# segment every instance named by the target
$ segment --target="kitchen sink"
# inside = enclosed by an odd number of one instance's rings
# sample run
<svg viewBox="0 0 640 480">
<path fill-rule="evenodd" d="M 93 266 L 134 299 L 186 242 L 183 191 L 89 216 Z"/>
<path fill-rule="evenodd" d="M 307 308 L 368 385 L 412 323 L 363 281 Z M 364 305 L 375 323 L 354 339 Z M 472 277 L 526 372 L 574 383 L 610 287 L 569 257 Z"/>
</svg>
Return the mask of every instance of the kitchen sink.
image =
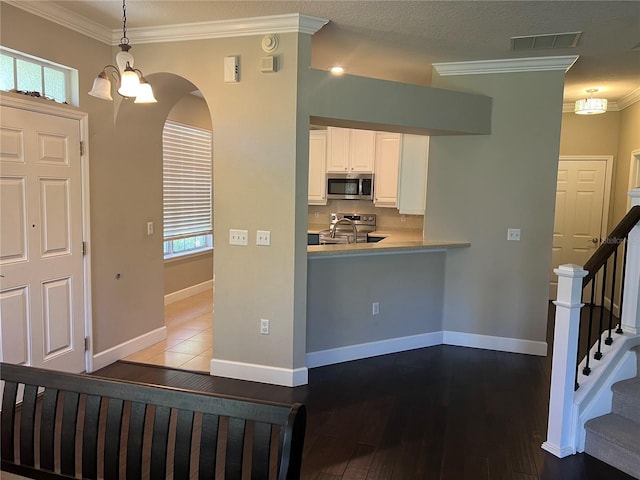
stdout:
<svg viewBox="0 0 640 480">
<path fill-rule="evenodd" d="M 321 235 L 320 240 L 320 245 L 335 244 L 350 244 L 349 237 L 343 236 L 337 236 L 333 238 L 331 237 L 322 237 Z"/>
</svg>

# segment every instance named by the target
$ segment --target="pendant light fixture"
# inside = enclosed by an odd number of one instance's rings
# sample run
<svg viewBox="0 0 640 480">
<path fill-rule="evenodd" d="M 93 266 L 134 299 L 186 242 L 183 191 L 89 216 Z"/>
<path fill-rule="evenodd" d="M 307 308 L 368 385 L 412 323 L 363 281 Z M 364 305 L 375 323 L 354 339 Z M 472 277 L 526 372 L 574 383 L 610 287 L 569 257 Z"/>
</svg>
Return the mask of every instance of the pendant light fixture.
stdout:
<svg viewBox="0 0 640 480">
<path fill-rule="evenodd" d="M 593 94 L 599 90 L 597 89 L 587 89 L 586 91 L 591 95 L 587 98 L 576 101 L 575 106 L 574 113 L 582 115 L 589 115 L 605 113 L 607 110 L 607 99 L 601 98 L 593 98 Z"/>
<path fill-rule="evenodd" d="M 134 63 L 134 59 L 132 55 L 129 51 L 131 47 L 127 35 L 126 20 L 127 22 L 126 9 L 126 0 L 123 0 L 122 8 L 123 10 L 123 35 L 118 46 L 122 49 L 116 56 L 116 61 L 117 67 L 113 65 L 106 65 L 94 81 L 93 88 L 88 94 L 95 97 L 106 100 L 113 100 L 111 93 L 111 82 L 109 78 L 108 71 L 119 84 L 118 94 L 126 98 L 135 98 L 134 103 L 157 103 L 150 84 L 146 80 L 143 75 L 141 70 L 133 68 Z"/>
</svg>

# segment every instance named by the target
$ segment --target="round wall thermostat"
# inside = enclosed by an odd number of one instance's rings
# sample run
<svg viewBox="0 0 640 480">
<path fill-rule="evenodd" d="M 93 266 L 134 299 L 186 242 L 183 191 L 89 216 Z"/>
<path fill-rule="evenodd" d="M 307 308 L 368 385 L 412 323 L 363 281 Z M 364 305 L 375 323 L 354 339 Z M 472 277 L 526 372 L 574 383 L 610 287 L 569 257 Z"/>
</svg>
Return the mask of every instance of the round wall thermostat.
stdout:
<svg viewBox="0 0 640 480">
<path fill-rule="evenodd" d="M 278 36 L 275 34 L 270 34 L 264 36 L 262 40 L 262 48 L 264 52 L 268 53 L 272 52 L 276 50 L 278 46 Z"/>
</svg>

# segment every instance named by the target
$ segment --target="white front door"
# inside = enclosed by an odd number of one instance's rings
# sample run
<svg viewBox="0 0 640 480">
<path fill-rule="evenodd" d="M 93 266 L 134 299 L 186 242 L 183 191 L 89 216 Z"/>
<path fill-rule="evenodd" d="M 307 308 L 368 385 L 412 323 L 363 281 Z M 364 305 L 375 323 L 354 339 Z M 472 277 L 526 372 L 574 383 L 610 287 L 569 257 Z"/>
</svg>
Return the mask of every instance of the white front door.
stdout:
<svg viewBox="0 0 640 480">
<path fill-rule="evenodd" d="M 0 276 L 0 358 L 6 362 L 80 373 L 84 368 L 84 305 L 82 175 L 80 159 L 80 124 L 78 120 L 4 106 L 0 106 Z"/>
<path fill-rule="evenodd" d="M 574 264 L 583 266 L 599 245 L 603 224 L 604 215 L 607 165 L 607 161 L 588 161 L 560 160 L 558 170 L 556 200 L 550 285 L 550 298 L 555 300 L 557 296 L 557 278 L 552 270 L 563 264 Z"/>
</svg>

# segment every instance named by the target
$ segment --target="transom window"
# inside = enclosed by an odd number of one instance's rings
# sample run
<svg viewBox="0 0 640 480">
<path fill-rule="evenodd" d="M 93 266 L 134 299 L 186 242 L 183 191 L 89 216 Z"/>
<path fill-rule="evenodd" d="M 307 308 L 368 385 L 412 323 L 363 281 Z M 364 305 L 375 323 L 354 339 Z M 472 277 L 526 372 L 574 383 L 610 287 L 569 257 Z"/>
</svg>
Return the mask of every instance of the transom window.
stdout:
<svg viewBox="0 0 640 480">
<path fill-rule="evenodd" d="M 7 91 L 17 91 L 53 100 L 57 102 L 78 105 L 77 98 L 77 70 L 0 46 L 0 89 Z"/>
<path fill-rule="evenodd" d="M 212 132 L 210 131 L 166 120 L 163 131 L 163 210 L 164 232 L 164 257 L 169 258 L 208 250 L 213 247 L 212 210 Z"/>
</svg>

